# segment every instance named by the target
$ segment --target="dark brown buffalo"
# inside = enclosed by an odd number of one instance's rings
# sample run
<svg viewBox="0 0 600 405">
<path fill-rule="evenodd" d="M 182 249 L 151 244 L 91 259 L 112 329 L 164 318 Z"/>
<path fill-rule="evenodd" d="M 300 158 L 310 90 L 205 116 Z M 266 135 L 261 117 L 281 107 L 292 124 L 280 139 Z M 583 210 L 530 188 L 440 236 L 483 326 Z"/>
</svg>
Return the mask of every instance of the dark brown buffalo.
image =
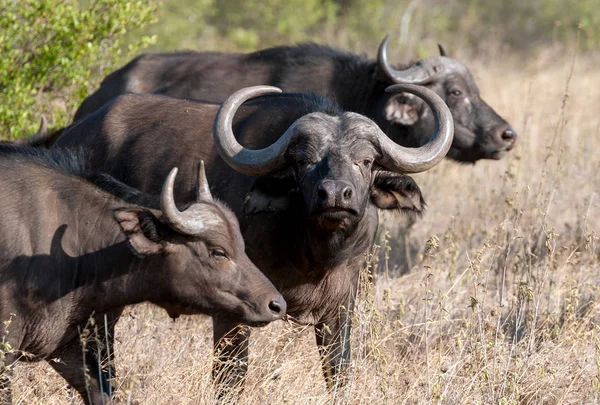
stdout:
<svg viewBox="0 0 600 405">
<path fill-rule="evenodd" d="M 59 151 L 42 151 L 2 145 L 0 149 L 0 177 L 2 214 L 0 218 L 0 322 L 4 324 L 2 346 L 0 352 L 0 404 L 10 404 L 9 369 L 16 360 L 36 361 L 46 359 L 82 396 L 87 404 L 101 404 L 110 387 L 99 369 L 95 357 L 89 352 L 84 356 L 78 329 L 84 327 L 89 317 L 143 301 L 149 301 L 164 307 L 171 312 L 220 314 L 248 324 L 264 324 L 282 317 L 286 309 L 286 303 L 273 285 L 247 257 L 236 218 L 226 206 L 212 198 L 203 169 L 190 175 L 198 179 L 197 199 L 181 212 L 175 206 L 173 190 L 177 169 L 170 171 L 159 199 L 146 196 L 105 176 L 82 178 L 79 160 Z M 89 370 L 87 379 L 84 366 Z"/>
<path fill-rule="evenodd" d="M 179 198 L 187 198 L 193 194 L 194 162 L 203 158 L 207 163 L 207 172 L 214 193 L 232 207 L 242 226 L 248 254 L 280 290 L 288 303 L 288 314 L 299 323 L 314 324 L 329 388 L 335 384 L 348 363 L 350 326 L 347 311 L 352 309 L 360 270 L 366 253 L 373 242 L 378 224 L 377 209 L 420 213 L 425 206 L 420 191 L 413 180 L 402 174 L 424 171 L 438 163 L 449 150 L 452 140 L 452 118 L 445 103 L 434 93 L 421 86 L 399 85 L 393 91 L 406 91 L 424 98 L 432 108 L 436 123 L 431 142 L 419 148 L 405 148 L 392 142 L 374 122 L 358 114 L 344 111 L 334 103 L 322 97 L 298 94 L 267 95 L 240 106 L 249 97 L 280 90 L 270 87 L 255 87 L 238 91 L 222 106 L 147 94 L 131 94 L 120 96 L 66 130 L 54 147 L 77 147 L 89 151 L 92 165 L 146 192 L 156 192 L 161 188 L 158 179 L 166 174 L 166 168 L 176 163 L 182 172 L 174 191 Z M 218 348 L 222 361 L 232 356 L 246 359 L 248 328 L 236 335 L 238 322 L 215 317 L 214 339 L 228 344 Z M 247 362 L 233 362 L 232 371 L 218 361 L 214 371 L 218 380 L 231 385 L 239 382 L 247 367 Z M 254 150 L 243 148 L 233 135 L 232 126 L 238 140 Z M 213 121 L 216 133 L 213 142 Z"/>
<path fill-rule="evenodd" d="M 387 54 L 387 36 L 380 46 L 378 60 L 372 60 L 328 47 L 311 44 L 271 48 L 248 54 L 204 52 L 183 52 L 141 55 L 122 68 L 107 76 L 98 90 L 83 101 L 75 116 L 75 121 L 95 111 L 112 98 L 127 92 L 160 94 L 180 98 L 222 102 L 235 91 L 247 86 L 267 84 L 279 87 L 288 92 L 312 92 L 334 97 L 343 110 L 356 112 L 373 119 L 390 138 L 401 145 L 415 147 L 426 143 L 433 129 L 434 121 L 431 112 L 421 100 L 409 93 L 386 93 L 385 88 L 394 83 L 406 83 L 422 85 L 434 91 L 446 102 L 453 116 L 455 128 L 454 141 L 448 156 L 458 161 L 471 162 L 481 159 L 499 159 L 512 149 L 516 140 L 516 132 L 482 98 L 472 75 L 463 64 L 442 52 L 442 56 L 429 58 L 395 69 L 389 65 Z"/>
</svg>

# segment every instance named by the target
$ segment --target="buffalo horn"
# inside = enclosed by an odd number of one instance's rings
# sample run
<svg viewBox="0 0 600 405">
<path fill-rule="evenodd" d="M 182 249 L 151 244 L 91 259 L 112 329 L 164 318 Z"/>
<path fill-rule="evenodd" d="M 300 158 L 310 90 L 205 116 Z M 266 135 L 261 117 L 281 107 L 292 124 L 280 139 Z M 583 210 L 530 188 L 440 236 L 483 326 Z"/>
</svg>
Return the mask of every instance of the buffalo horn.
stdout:
<svg viewBox="0 0 600 405">
<path fill-rule="evenodd" d="M 447 57 L 448 57 L 448 55 L 444 47 L 439 43 L 437 44 L 440 52 L 440 56 Z"/>
<path fill-rule="evenodd" d="M 285 166 L 285 153 L 293 132 L 293 125 L 274 143 L 268 147 L 258 150 L 247 149 L 238 143 L 232 129 L 233 118 L 238 108 L 246 101 L 251 98 L 270 93 L 280 93 L 281 89 L 269 86 L 255 86 L 242 89 L 231 95 L 221 106 L 215 119 L 214 130 L 214 141 L 220 155 L 227 164 L 240 173 L 253 176 L 261 176 L 276 171 Z"/>
<path fill-rule="evenodd" d="M 433 79 L 427 70 L 418 62 L 414 65 L 404 70 L 395 70 L 389 63 L 387 52 L 389 39 L 389 35 L 386 35 L 379 47 L 378 54 L 378 62 L 380 67 L 388 77 L 391 80 L 396 83 L 411 84 L 424 84 L 429 82 Z"/>
<path fill-rule="evenodd" d="M 205 170 L 205 165 L 203 160 L 200 160 L 198 164 L 198 177 L 197 194 L 197 201 L 212 201 L 213 199 L 209 186 L 206 175 Z"/>
<path fill-rule="evenodd" d="M 40 125 L 38 130 L 34 136 L 37 137 L 42 137 L 46 136 L 47 130 L 47 120 L 45 116 L 43 114 L 41 117 Z"/>
<path fill-rule="evenodd" d="M 194 204 L 184 212 L 180 212 L 176 206 L 174 199 L 174 183 L 179 169 L 175 167 L 170 172 L 163 186 L 160 199 L 161 209 L 163 213 L 163 217 L 170 227 L 180 233 L 187 235 L 194 235 L 199 233 L 205 226 L 206 219 L 199 209 L 199 204 Z M 199 190 L 197 194 L 201 194 Z"/>
<path fill-rule="evenodd" d="M 404 173 L 415 173 L 427 170 L 439 163 L 449 151 L 452 143 L 454 131 L 452 115 L 446 103 L 434 92 L 424 87 L 406 84 L 398 84 L 387 87 L 386 92 L 398 93 L 405 92 L 413 94 L 424 100 L 432 110 L 435 121 L 435 132 L 426 144 L 417 148 L 407 148 L 394 143 L 386 134 L 379 130 L 378 137 L 382 155 L 380 162 L 383 166 L 391 170 Z"/>
</svg>

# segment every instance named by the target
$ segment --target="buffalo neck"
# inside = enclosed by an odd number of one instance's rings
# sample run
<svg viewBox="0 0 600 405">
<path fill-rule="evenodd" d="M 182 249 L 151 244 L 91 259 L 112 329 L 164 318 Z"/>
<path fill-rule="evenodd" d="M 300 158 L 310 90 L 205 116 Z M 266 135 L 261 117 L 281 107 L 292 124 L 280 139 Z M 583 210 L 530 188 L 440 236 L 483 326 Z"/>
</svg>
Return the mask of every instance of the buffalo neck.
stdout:
<svg viewBox="0 0 600 405">
<path fill-rule="evenodd" d="M 365 256 L 374 239 L 377 226 L 377 213 L 374 207 L 370 206 L 355 227 L 346 232 L 317 230 L 308 225 L 306 216 L 297 210 L 290 210 L 284 213 L 270 214 L 276 216 L 267 221 L 262 214 L 251 217 L 244 235 L 246 240 L 248 254 L 258 267 L 265 273 L 284 296 L 288 304 L 288 314 L 298 322 L 305 324 L 310 324 L 335 319 L 340 303 L 351 300 L 360 269 L 364 262 Z"/>
<path fill-rule="evenodd" d="M 360 219 L 351 227 L 345 230 L 324 230 L 313 227 L 304 222 L 302 235 L 303 239 L 301 257 L 304 261 L 306 268 L 313 271 L 319 269 L 326 271 L 345 264 L 349 261 L 363 256 L 373 242 L 378 223 L 376 210 L 372 207 L 368 207 Z"/>
<path fill-rule="evenodd" d="M 382 80 L 383 75 L 376 61 L 372 60 L 367 60 L 355 62 L 350 69 L 344 66 L 344 61 L 339 60 L 336 70 L 333 87 L 337 101 L 344 110 L 359 113 L 372 119 L 376 118 L 378 100 L 385 94 L 385 89 L 392 83 Z M 356 77 L 365 78 L 357 82 Z M 347 83 L 354 83 L 348 87 Z"/>
<path fill-rule="evenodd" d="M 48 261 L 46 268 L 53 268 L 53 272 L 44 271 L 42 277 L 47 278 L 40 283 L 48 287 L 39 289 L 39 293 L 45 302 L 53 302 L 63 297 L 70 297 L 68 301 L 75 302 L 78 313 L 84 314 L 89 311 L 102 312 L 115 308 L 150 300 L 161 300 L 158 277 L 164 257 L 158 255 L 141 258 L 135 257 L 118 224 L 107 207 L 114 205 L 114 201 L 101 202 L 88 200 L 88 206 L 102 206 L 102 213 L 92 226 L 85 220 L 81 220 L 76 216 L 57 228 L 52 239 L 49 255 L 40 255 L 27 259 L 39 262 Z"/>
<path fill-rule="evenodd" d="M 157 302 L 163 298 L 160 292 L 159 276 L 162 266 L 163 256 L 151 256 L 144 258 L 138 258 L 132 252 L 126 241 L 122 240 L 110 246 L 97 251 L 82 258 L 81 263 L 77 268 L 82 281 L 82 288 L 87 290 L 86 296 L 96 313 L 105 312 L 111 309 L 147 301 Z"/>
</svg>

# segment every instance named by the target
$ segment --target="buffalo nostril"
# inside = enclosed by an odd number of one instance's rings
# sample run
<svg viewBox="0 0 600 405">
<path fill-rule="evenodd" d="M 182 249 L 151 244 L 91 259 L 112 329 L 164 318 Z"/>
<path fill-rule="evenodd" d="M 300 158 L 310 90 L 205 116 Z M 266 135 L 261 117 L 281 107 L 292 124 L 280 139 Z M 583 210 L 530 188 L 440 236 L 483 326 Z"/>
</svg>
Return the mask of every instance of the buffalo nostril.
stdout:
<svg viewBox="0 0 600 405">
<path fill-rule="evenodd" d="M 501 136 L 502 140 L 509 142 L 514 140 L 516 137 L 516 133 L 513 129 L 509 128 L 504 131 Z"/>
<path fill-rule="evenodd" d="M 343 191 L 343 197 L 345 200 L 349 200 L 352 196 L 353 192 L 351 187 L 346 187 Z"/>
<path fill-rule="evenodd" d="M 318 198 L 322 201 L 327 201 L 328 199 L 329 194 L 325 187 L 322 185 L 318 188 L 317 192 Z"/>
<path fill-rule="evenodd" d="M 283 310 L 282 305 L 279 300 L 273 300 L 269 302 L 269 308 L 273 314 L 278 315 L 282 314 Z"/>
</svg>

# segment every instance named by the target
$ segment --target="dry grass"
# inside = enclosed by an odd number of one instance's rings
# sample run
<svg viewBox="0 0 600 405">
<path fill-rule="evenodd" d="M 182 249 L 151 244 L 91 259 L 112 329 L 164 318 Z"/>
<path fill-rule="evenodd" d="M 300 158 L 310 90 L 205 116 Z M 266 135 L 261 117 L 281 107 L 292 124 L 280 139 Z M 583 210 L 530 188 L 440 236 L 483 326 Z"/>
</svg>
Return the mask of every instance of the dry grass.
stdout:
<svg viewBox="0 0 600 405">
<path fill-rule="evenodd" d="M 427 173 L 416 176 L 429 202 L 428 214 L 409 229 L 402 220 L 386 221 L 375 266 L 375 283 L 364 286 L 355 316 L 353 336 L 353 362 L 349 387 L 338 394 L 339 403 L 362 404 L 436 403 L 453 404 L 579 404 L 600 402 L 600 336 L 599 315 L 600 247 L 600 152 L 600 72 L 594 59 L 579 58 L 571 75 L 571 55 L 559 59 L 544 55 L 529 64 L 518 60 L 471 64 L 486 100 L 513 124 L 521 139 L 509 158 L 463 166 L 447 161 Z M 189 317 L 172 322 L 161 309 L 145 305 L 130 308 L 117 327 L 118 400 L 126 402 L 129 394 L 141 404 L 186 404 L 211 403 L 211 323 L 206 317 Z M 253 404 L 328 404 L 334 401 L 326 392 L 311 328 L 295 328 L 280 322 L 253 332 L 249 377 L 242 403 Z M 15 404 L 51 404 L 78 403 L 79 399 L 68 392 L 65 383 L 46 365 L 18 365 L 14 381 Z M 406 271 L 407 256 L 412 266 Z"/>
</svg>

